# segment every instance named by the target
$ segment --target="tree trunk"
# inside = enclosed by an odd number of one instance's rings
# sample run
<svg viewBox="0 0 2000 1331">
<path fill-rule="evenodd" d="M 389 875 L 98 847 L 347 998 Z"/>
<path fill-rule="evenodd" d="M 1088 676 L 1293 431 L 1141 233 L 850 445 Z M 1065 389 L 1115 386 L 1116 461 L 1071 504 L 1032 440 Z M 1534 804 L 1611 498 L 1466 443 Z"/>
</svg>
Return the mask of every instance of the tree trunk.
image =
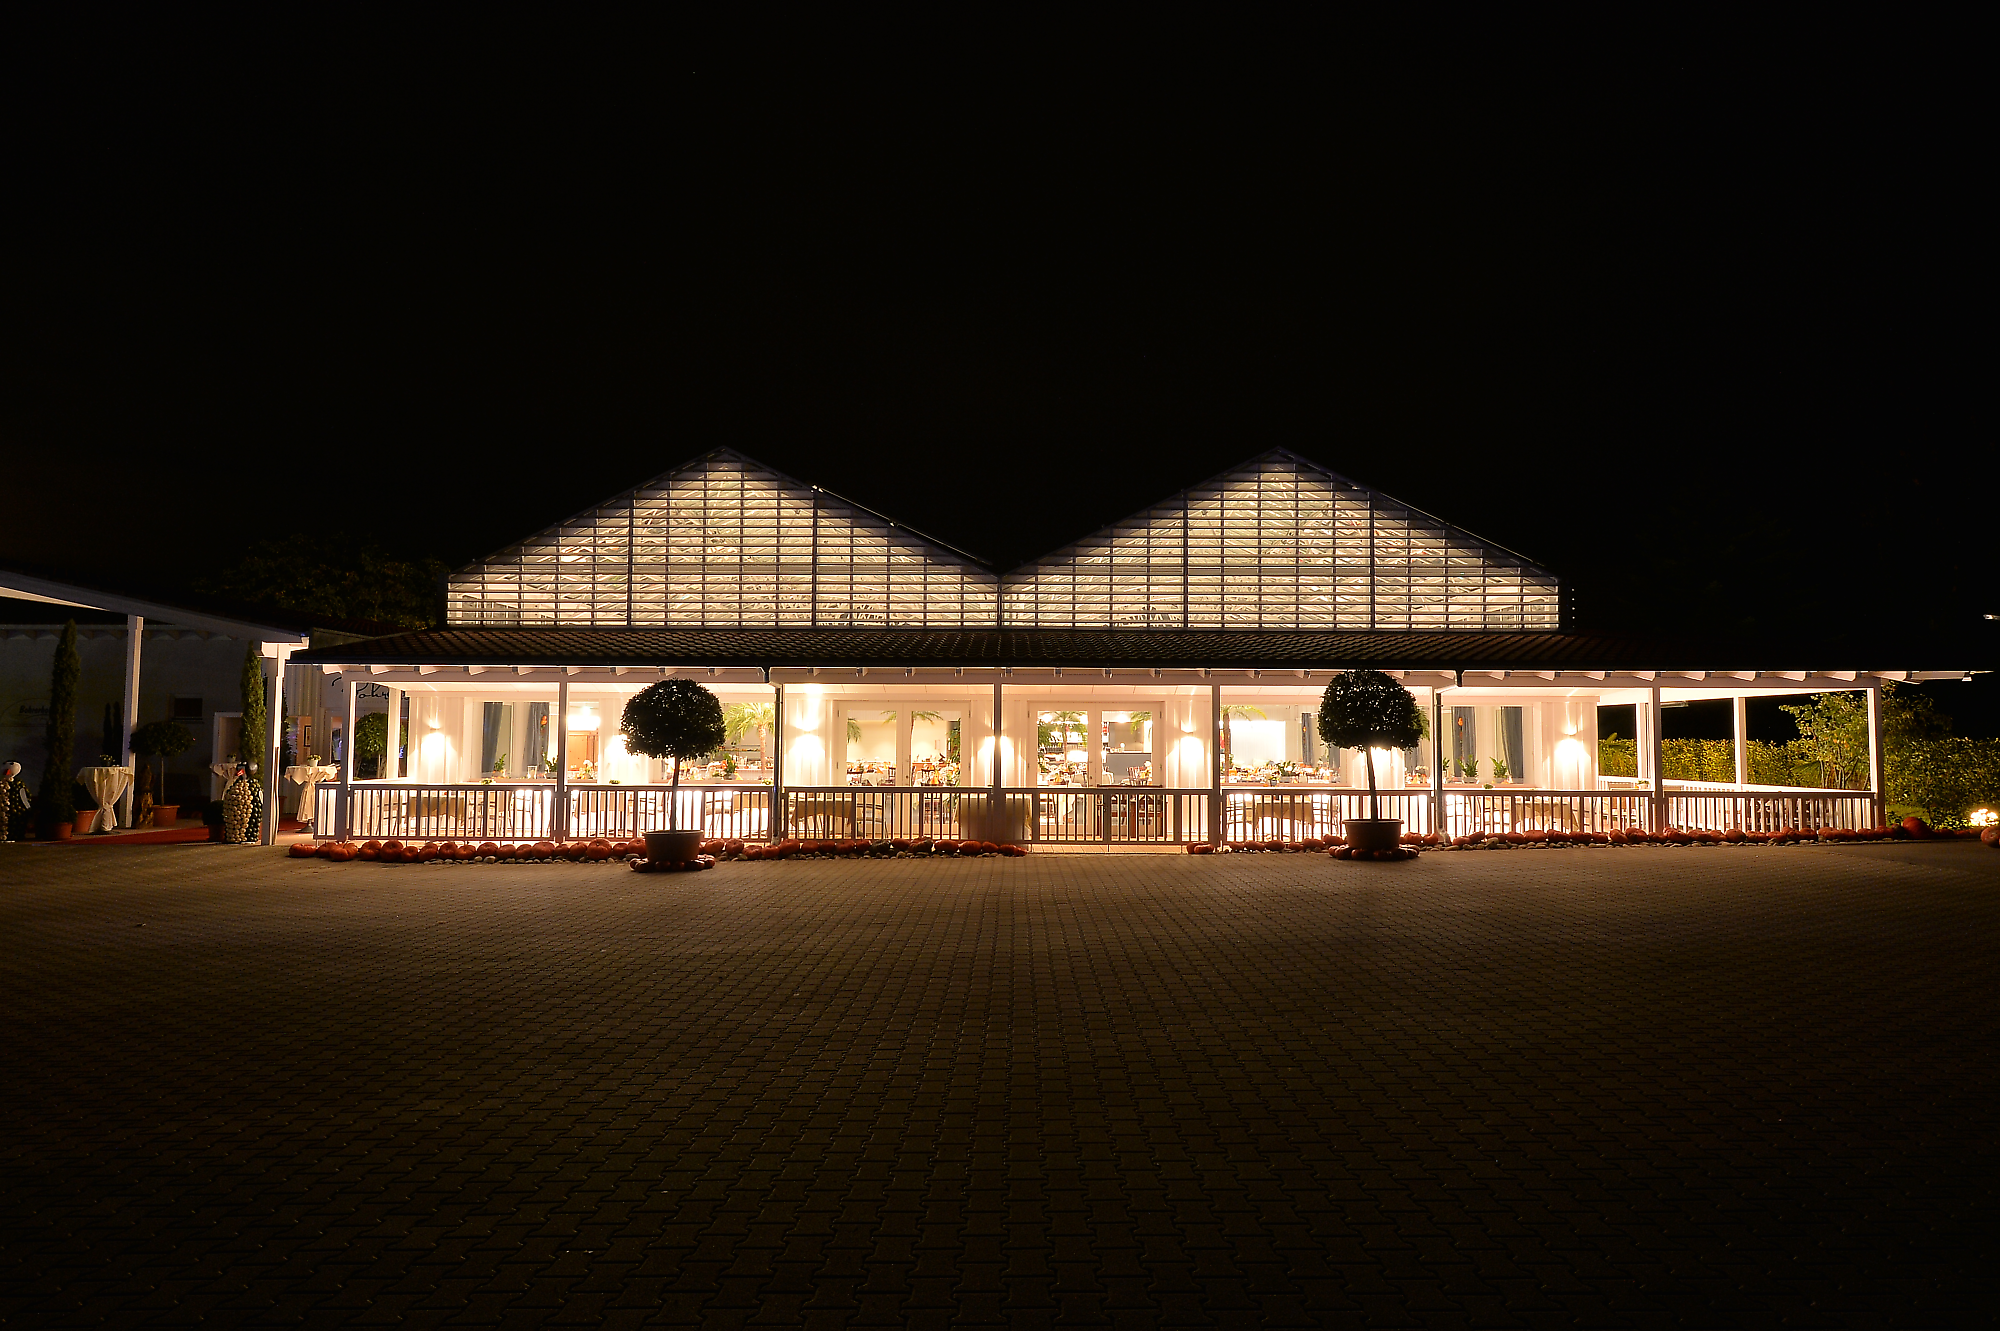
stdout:
<svg viewBox="0 0 2000 1331">
<path fill-rule="evenodd" d="M 1364 747 L 1364 752 L 1368 775 L 1370 799 L 1370 819 L 1380 819 L 1375 766 L 1373 762 L 1372 747 Z"/>
<path fill-rule="evenodd" d="M 676 756 L 673 760 L 673 767 L 671 781 L 669 817 L 669 831 L 678 831 L 678 784 L 680 760 Z"/>
</svg>

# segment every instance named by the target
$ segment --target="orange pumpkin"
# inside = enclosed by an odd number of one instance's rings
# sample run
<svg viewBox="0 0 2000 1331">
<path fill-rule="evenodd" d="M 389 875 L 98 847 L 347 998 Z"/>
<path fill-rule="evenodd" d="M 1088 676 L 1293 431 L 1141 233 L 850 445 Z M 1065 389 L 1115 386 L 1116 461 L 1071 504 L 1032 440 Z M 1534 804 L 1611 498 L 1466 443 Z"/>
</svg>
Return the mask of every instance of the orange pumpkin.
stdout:
<svg viewBox="0 0 2000 1331">
<path fill-rule="evenodd" d="M 289 849 L 289 855 L 293 858 L 311 858 L 317 854 L 318 847 L 313 843 L 301 841 L 292 844 Z"/>
</svg>

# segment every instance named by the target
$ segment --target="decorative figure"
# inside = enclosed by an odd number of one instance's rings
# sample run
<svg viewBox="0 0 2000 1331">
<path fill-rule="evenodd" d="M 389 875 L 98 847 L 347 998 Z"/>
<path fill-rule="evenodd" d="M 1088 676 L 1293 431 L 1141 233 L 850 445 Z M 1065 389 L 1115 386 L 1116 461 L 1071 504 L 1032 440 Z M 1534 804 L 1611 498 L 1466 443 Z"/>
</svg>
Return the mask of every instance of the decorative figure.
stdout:
<svg viewBox="0 0 2000 1331">
<path fill-rule="evenodd" d="M 250 764 L 239 761 L 236 771 L 224 793 L 224 841 L 231 844 L 238 844 L 254 840 L 260 834 L 263 808 L 263 793 L 261 787 L 250 775 Z"/>
<path fill-rule="evenodd" d="M 21 775 L 21 763 L 9 761 L 0 772 L 0 840 L 26 840 L 29 835 L 29 813 L 32 803 L 25 779 Z"/>
</svg>

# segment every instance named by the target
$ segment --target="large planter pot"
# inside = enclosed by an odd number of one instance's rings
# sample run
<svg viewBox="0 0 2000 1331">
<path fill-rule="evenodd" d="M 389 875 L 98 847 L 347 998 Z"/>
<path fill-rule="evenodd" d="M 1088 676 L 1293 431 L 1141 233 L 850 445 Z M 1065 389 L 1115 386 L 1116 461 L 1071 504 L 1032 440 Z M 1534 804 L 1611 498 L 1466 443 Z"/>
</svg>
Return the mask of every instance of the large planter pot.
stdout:
<svg viewBox="0 0 2000 1331">
<path fill-rule="evenodd" d="M 83 835 L 91 833 L 95 830 L 99 814 L 99 810 L 79 810 L 73 815 L 72 835 Z"/>
<path fill-rule="evenodd" d="M 1404 821 L 1397 819 L 1348 819 L 1343 824 L 1348 846 L 1357 851 L 1393 850 L 1399 847 Z"/>
<path fill-rule="evenodd" d="M 170 828 L 179 818 L 179 805 L 154 805 L 152 813 L 152 823 L 155 828 Z"/>
<path fill-rule="evenodd" d="M 694 859 L 699 852 L 703 837 L 700 831 L 648 831 L 642 835 L 647 848 L 647 858 L 656 863 L 685 862 Z"/>
<path fill-rule="evenodd" d="M 51 839 L 58 841 L 67 841 L 72 839 L 74 824 L 70 822 L 56 822 L 50 828 Z"/>
</svg>

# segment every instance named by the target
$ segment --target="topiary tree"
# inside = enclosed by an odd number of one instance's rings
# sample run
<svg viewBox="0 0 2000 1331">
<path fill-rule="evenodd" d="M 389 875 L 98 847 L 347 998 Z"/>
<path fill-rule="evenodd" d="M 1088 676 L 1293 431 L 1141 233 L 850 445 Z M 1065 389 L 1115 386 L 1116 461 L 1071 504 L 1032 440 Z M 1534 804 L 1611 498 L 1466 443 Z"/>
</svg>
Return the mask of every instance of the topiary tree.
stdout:
<svg viewBox="0 0 2000 1331">
<path fill-rule="evenodd" d="M 161 759 L 159 771 L 164 772 L 164 760 L 178 755 L 195 745 L 195 737 L 187 728 L 173 721 L 165 720 L 149 723 L 134 730 L 131 743 L 134 752 L 144 757 Z M 141 783 L 141 787 L 151 791 L 153 773 L 150 763 Z"/>
<path fill-rule="evenodd" d="M 1406 749 L 1418 744 L 1424 732 L 1422 713 L 1413 696 L 1396 680 L 1378 670 L 1350 670 L 1336 675 L 1324 691 L 1318 714 L 1318 728 L 1323 741 L 1336 748 L 1360 748 L 1366 757 L 1369 784 L 1371 820 L 1380 817 L 1376 773 L 1371 751 L 1376 747 Z"/>
<path fill-rule="evenodd" d="M 35 808 L 49 835 L 56 824 L 75 822 L 74 778 L 75 710 L 82 666 L 77 646 L 77 626 L 73 619 L 66 622 L 57 643 L 52 666 L 49 719 L 46 730 L 47 761 Z"/>
<path fill-rule="evenodd" d="M 668 830 L 678 830 L 678 783 L 681 760 L 699 758 L 714 751 L 725 742 L 727 730 L 720 702 L 712 692 L 694 681 L 678 679 L 658 682 L 633 697 L 623 709 L 620 728 L 630 752 L 673 760 Z"/>
</svg>

